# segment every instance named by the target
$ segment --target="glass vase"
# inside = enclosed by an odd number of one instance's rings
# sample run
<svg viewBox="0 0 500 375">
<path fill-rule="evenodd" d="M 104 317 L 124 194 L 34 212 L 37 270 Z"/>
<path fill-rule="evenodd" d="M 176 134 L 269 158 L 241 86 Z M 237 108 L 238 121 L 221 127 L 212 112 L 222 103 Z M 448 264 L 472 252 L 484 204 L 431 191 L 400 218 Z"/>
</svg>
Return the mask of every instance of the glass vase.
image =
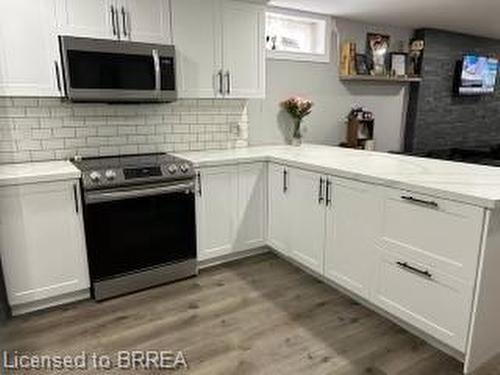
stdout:
<svg viewBox="0 0 500 375">
<path fill-rule="evenodd" d="M 291 144 L 294 146 L 300 146 L 302 143 L 301 123 L 301 119 L 297 119 L 299 118 L 295 119 L 294 120 L 294 126 L 293 131 Z"/>
</svg>

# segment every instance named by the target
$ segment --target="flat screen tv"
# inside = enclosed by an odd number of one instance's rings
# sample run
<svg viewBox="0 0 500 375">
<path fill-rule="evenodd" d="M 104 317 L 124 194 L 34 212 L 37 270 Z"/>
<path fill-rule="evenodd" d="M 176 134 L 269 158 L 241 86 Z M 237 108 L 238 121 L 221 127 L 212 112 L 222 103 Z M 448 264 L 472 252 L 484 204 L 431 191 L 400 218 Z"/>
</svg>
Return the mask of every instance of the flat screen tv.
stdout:
<svg viewBox="0 0 500 375">
<path fill-rule="evenodd" d="M 498 69 L 498 59 L 483 56 L 473 55 L 465 55 L 459 64 L 458 75 L 456 85 L 457 93 L 460 95 L 475 95 L 492 94 L 495 90 L 496 80 Z"/>
</svg>

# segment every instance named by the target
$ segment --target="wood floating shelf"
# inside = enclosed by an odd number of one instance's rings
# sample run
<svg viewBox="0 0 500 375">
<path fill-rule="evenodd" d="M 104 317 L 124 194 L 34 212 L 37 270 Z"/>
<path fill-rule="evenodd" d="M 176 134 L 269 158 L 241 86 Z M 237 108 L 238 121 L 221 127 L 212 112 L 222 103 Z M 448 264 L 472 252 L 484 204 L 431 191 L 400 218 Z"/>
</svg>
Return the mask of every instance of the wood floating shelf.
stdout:
<svg viewBox="0 0 500 375">
<path fill-rule="evenodd" d="M 415 83 L 423 81 L 421 77 L 400 77 L 384 76 L 362 75 L 340 75 L 340 81 L 357 81 L 376 82 L 380 82 L 409 83 Z"/>
</svg>

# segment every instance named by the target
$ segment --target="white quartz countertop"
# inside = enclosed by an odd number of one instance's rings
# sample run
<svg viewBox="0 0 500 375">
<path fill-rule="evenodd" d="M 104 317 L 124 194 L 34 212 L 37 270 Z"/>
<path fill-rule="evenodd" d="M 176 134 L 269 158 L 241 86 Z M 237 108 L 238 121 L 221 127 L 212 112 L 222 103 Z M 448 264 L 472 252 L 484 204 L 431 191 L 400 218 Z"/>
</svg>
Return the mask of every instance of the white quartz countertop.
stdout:
<svg viewBox="0 0 500 375">
<path fill-rule="evenodd" d="M 187 159 L 194 163 L 196 167 L 214 166 L 235 163 L 258 161 L 273 161 L 337 176 L 411 191 L 459 201 L 488 208 L 495 208 L 500 207 L 500 168 L 494 167 L 416 157 L 378 152 L 373 152 L 318 145 L 305 144 L 299 147 L 289 146 L 264 146 L 236 149 L 178 153 L 177 156 Z"/>
<path fill-rule="evenodd" d="M 0 165 L 0 186 L 26 184 L 30 183 L 45 182 L 78 178 L 80 177 L 80 172 L 70 161 L 49 161 L 45 162 L 20 163 Z"/>
</svg>

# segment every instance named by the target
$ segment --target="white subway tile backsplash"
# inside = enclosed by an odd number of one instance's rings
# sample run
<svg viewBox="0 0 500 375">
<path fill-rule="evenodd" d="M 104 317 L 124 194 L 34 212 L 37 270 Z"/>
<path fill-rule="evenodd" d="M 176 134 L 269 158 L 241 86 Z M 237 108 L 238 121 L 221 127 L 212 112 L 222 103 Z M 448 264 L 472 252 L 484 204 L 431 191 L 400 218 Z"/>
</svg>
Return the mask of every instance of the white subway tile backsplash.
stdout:
<svg viewBox="0 0 500 375">
<path fill-rule="evenodd" d="M 72 138 L 76 136 L 76 130 L 73 128 L 67 128 L 61 127 L 63 128 L 54 128 L 52 129 L 53 137 L 58 138 Z"/>
<path fill-rule="evenodd" d="M 84 156 L 92 156 L 137 153 L 165 152 L 240 147 L 247 144 L 248 122 L 245 100 L 181 100 L 168 104 L 135 104 L 127 105 L 81 104 L 68 103 L 56 98 L 0 98 L 0 163 L 6 163 L 70 158 L 76 154 Z"/>
</svg>

